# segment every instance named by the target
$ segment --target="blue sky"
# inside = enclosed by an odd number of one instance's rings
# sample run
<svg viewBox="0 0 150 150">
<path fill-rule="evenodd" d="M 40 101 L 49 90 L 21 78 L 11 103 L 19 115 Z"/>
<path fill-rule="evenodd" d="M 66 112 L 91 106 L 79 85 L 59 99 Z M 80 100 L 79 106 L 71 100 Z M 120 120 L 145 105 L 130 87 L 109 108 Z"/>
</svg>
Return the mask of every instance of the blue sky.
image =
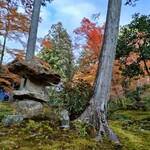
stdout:
<svg viewBox="0 0 150 150">
<path fill-rule="evenodd" d="M 43 20 L 41 24 L 39 26 L 38 32 L 38 36 L 43 36 L 47 34 L 52 24 L 56 24 L 59 20 L 60 21 L 62 22 L 65 29 L 67 29 L 68 33 L 72 36 L 73 36 L 73 30 L 81 25 L 80 24 L 80 23 L 83 18 L 86 17 L 90 19 L 92 14 L 100 13 L 100 18 L 99 23 L 100 25 L 104 23 L 106 18 L 107 6 L 108 0 L 54 0 L 51 4 L 47 3 L 47 7 L 42 7 L 41 12 L 41 16 Z M 121 15 L 120 21 L 120 25 L 123 25 L 128 24 L 131 20 L 134 13 L 146 14 L 146 15 L 150 14 L 150 0 L 140 0 L 137 2 L 135 7 L 129 6 L 125 6 L 124 4 L 126 0 L 123 0 Z"/>
<path fill-rule="evenodd" d="M 51 3 L 47 3 L 47 7 L 42 7 L 41 10 L 40 16 L 42 17 L 42 21 L 39 25 L 38 30 L 38 37 L 44 37 L 48 32 L 52 24 L 56 24 L 57 22 L 61 21 L 65 29 L 67 29 L 67 30 L 71 37 L 73 37 L 73 30 L 81 25 L 80 24 L 80 23 L 84 17 L 91 19 L 92 14 L 100 13 L 99 25 L 101 25 L 105 23 L 107 8 L 108 0 L 55 0 Z M 123 0 L 122 7 L 120 22 L 120 25 L 124 25 L 130 23 L 133 14 L 136 13 L 150 15 L 150 0 L 140 0 L 137 2 L 135 7 L 129 6 L 125 6 L 124 4 L 126 0 Z M 12 48 L 17 48 L 15 47 L 22 49 L 22 48 L 19 43 L 17 43 L 13 41 L 8 41 L 8 46 Z"/>
</svg>

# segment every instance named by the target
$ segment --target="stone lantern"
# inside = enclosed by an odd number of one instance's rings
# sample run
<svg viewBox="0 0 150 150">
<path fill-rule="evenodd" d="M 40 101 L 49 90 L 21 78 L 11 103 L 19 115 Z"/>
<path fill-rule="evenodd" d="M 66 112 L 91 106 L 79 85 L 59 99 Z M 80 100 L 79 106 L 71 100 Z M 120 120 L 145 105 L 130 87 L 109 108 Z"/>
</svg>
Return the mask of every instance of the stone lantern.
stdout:
<svg viewBox="0 0 150 150">
<path fill-rule="evenodd" d="M 32 61 L 27 61 L 23 60 L 13 63 L 9 64 L 8 68 L 10 72 L 12 72 L 22 77 L 20 86 L 19 90 L 14 90 L 13 93 L 13 98 L 18 101 L 16 105 L 15 105 L 17 113 L 22 114 L 23 114 L 25 118 L 27 118 L 31 117 L 40 113 L 42 113 L 42 103 L 40 102 L 47 102 L 49 99 L 48 95 L 46 91 L 46 86 L 50 86 L 54 84 L 58 84 L 60 81 L 60 77 L 58 74 L 54 74 L 52 73 L 49 65 L 45 65 L 46 63 L 39 59 Z M 35 112 L 38 113 L 36 114 L 31 114 Z M 36 110 L 33 109 L 35 108 Z M 31 113 L 30 111 L 31 108 Z"/>
</svg>

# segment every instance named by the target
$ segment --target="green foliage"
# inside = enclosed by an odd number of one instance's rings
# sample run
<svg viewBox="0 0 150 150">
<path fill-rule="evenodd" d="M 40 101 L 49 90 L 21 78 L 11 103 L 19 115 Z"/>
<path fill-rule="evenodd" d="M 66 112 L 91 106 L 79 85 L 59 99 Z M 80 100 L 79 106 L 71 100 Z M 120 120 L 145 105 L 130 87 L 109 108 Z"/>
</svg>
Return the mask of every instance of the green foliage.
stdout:
<svg viewBox="0 0 150 150">
<path fill-rule="evenodd" d="M 125 6 L 126 5 L 128 5 L 135 6 L 137 1 L 140 1 L 138 0 L 126 0 Z"/>
<path fill-rule="evenodd" d="M 79 121 L 74 122 L 73 124 L 75 127 L 75 129 L 79 135 L 79 136 L 83 137 L 87 136 L 90 132 L 90 130 L 92 130 L 91 126 L 90 125 L 85 123 L 86 122 Z"/>
<path fill-rule="evenodd" d="M 32 133 L 41 134 L 45 131 L 48 132 L 52 132 L 53 130 L 49 125 L 49 124 L 45 122 L 45 123 L 42 127 L 43 122 L 42 124 L 42 120 L 41 122 L 36 122 L 33 120 L 28 120 L 26 123 L 26 127 L 21 129 L 20 132 L 21 134 L 27 132 L 31 134 Z"/>
<path fill-rule="evenodd" d="M 5 116 L 10 114 L 8 113 L 10 113 L 8 109 L 5 108 L 7 107 L 1 106 L 0 107 L 0 120 Z"/>
<path fill-rule="evenodd" d="M 131 117 L 123 114 L 115 114 L 113 115 L 112 115 L 111 119 L 114 120 L 131 120 Z"/>
<path fill-rule="evenodd" d="M 140 87 L 138 87 L 134 90 L 130 91 L 127 92 L 123 98 L 114 100 L 110 100 L 108 104 L 108 117 L 111 117 L 115 111 L 120 110 L 125 110 L 129 109 L 130 111 L 130 109 L 135 110 L 140 110 L 140 109 L 144 111 L 150 108 L 150 90 L 149 85 L 144 85 Z"/>
<path fill-rule="evenodd" d="M 144 104 L 149 111 L 150 109 L 150 88 L 148 88 L 142 96 L 141 94 L 141 99 L 142 99 Z"/>
<path fill-rule="evenodd" d="M 149 140 L 150 140 L 149 133 L 150 135 L 149 129 L 150 131 L 149 117 L 150 113 L 148 110 L 147 112 L 143 111 L 133 111 L 121 110 L 117 111 L 110 117 L 111 127 L 119 137 L 123 144 L 124 149 L 126 149 L 128 146 L 128 149 L 133 150 L 145 150 L 149 149 L 150 145 Z"/>
<path fill-rule="evenodd" d="M 42 6 L 46 6 L 46 1 L 50 3 L 54 0 L 44 0 L 40 3 L 42 3 Z"/>
<path fill-rule="evenodd" d="M 134 91 L 131 91 L 126 94 L 126 98 L 130 100 L 132 102 L 133 102 L 138 99 L 139 99 L 139 95 L 140 96 L 138 91 L 136 90 L 132 90 Z"/>
<path fill-rule="evenodd" d="M 75 118 L 81 114 L 88 104 L 91 95 L 92 89 L 92 88 L 90 84 L 85 82 L 86 81 L 77 81 L 79 82 L 71 83 L 72 82 L 64 84 L 62 88 L 63 90 L 59 92 L 53 91 L 51 93 L 51 97 L 49 103 L 49 105 L 56 109 L 60 109 L 64 108 L 68 110 L 70 113 L 71 117 Z"/>
<path fill-rule="evenodd" d="M 117 47 L 116 59 L 119 60 L 119 66 L 123 76 L 132 78 L 139 75 L 144 75 L 145 73 L 146 72 L 149 76 L 150 74 L 150 70 L 148 64 L 147 66 L 147 61 L 150 61 L 150 55 L 149 51 L 150 47 L 150 16 L 148 15 L 144 15 L 134 14 L 133 16 L 133 20 L 129 23 L 131 24 L 126 25 L 121 28 L 118 40 Z M 140 65 L 143 63 L 144 65 L 144 67 Z"/>
<path fill-rule="evenodd" d="M 44 44 L 39 55 L 42 59 L 50 64 L 54 70 L 58 71 L 62 77 L 62 78 L 67 80 L 71 80 L 74 74 L 75 69 L 74 60 L 72 49 L 72 45 L 70 37 L 66 30 L 65 28 L 64 30 L 62 23 L 60 22 L 56 23 L 58 24 L 53 24 L 50 29 L 48 34 L 45 36 L 44 40 L 49 43 L 50 47 L 48 49 Z"/>
<path fill-rule="evenodd" d="M 149 87 L 149 85 L 144 85 L 140 87 L 138 87 L 134 90 L 128 92 L 128 94 L 127 92 L 125 96 L 126 98 L 131 100 L 131 102 L 136 101 L 140 101 L 141 99 L 141 97 L 140 97 Z"/>
<path fill-rule="evenodd" d="M 4 102 L 6 103 L 0 103 L 0 121 L 6 116 L 12 114 L 13 112 L 11 108 L 7 106 L 8 102 Z"/>
</svg>

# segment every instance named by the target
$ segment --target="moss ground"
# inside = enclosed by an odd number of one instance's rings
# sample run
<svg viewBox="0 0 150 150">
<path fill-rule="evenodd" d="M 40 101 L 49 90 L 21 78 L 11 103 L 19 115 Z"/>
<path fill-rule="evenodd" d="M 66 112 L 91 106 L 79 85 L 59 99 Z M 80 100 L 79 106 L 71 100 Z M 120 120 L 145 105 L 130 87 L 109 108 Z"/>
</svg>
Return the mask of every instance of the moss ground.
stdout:
<svg viewBox="0 0 150 150">
<path fill-rule="evenodd" d="M 94 129 L 91 129 L 91 132 L 85 131 L 84 127 L 77 130 L 74 126 L 69 130 L 65 130 L 59 127 L 59 125 L 55 122 L 50 121 L 48 118 L 40 116 L 40 118 L 36 119 L 25 120 L 19 125 L 12 127 L 7 128 L 3 127 L 0 122 L 0 150 L 58 150 L 114 150 L 121 149 L 107 139 L 107 137 L 103 140 L 99 142 L 93 140 L 96 134 Z M 119 110 L 114 113 L 110 118 L 110 123 L 111 127 L 119 137 L 123 145 L 122 150 L 150 150 L 150 111 L 133 111 Z M 6 115 L 13 113 L 10 102 L 3 102 L 5 103 L 0 102 L 0 120 Z M 82 134 L 78 133 L 82 130 Z"/>
<path fill-rule="evenodd" d="M 115 112 L 115 113 L 110 122 L 111 127 L 119 137 L 123 144 L 123 149 L 126 150 L 149 150 L 150 148 L 150 111 L 146 112 L 134 111 L 121 111 L 122 110 Z M 118 116 L 120 115 L 120 119 L 113 119 Z M 122 120 L 121 118 L 122 116 L 123 118 Z"/>
</svg>

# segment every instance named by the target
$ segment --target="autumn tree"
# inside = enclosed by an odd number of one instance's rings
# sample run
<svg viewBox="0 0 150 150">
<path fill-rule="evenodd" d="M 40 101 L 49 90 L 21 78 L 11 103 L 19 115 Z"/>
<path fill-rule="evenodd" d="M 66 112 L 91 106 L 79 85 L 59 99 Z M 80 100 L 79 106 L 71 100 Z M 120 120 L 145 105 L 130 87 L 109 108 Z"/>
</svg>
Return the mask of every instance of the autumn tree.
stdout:
<svg viewBox="0 0 150 150">
<path fill-rule="evenodd" d="M 10 72 L 8 69 L 7 65 L 3 66 L 2 66 L 0 70 L 0 89 L 4 89 L 6 91 L 12 92 L 13 88 L 15 85 L 15 84 L 19 84 L 21 82 L 21 78 L 17 75 Z"/>
<path fill-rule="evenodd" d="M 30 0 L 22 0 L 18 1 L 14 0 L 11 0 L 7 1 L 9 6 L 11 3 L 13 7 L 14 5 L 15 7 L 15 11 L 18 8 L 19 4 L 19 2 L 23 2 L 21 3 L 25 6 L 25 10 L 28 12 L 31 7 L 31 11 L 33 6 L 32 16 L 31 19 L 31 23 L 29 23 L 30 25 L 30 32 L 28 42 L 28 46 L 26 56 L 26 60 L 32 60 L 34 57 L 35 48 L 37 33 L 38 24 L 40 9 L 41 5 L 46 5 L 46 1 L 52 2 L 51 1 L 53 0 L 35 0 L 33 5 L 32 7 L 32 2 L 34 1 Z M 1 80 L 2 78 L 2 82 L 1 81 L 0 84 L 3 83 L 3 77 L 1 78 L 2 73 L 1 75 L 0 73 L 0 82 Z M 1 23 L 0 21 L 0 27 L 2 27 L 1 24 L 2 20 L 0 19 Z M 10 84 L 10 82 L 6 82 L 9 83 L 6 85 Z M 27 21 L 22 22 L 24 23 Z M 33 42 L 32 40 L 33 37 Z"/>
<path fill-rule="evenodd" d="M 18 1 L 14 0 L 10 0 L 7 2 L 11 3 L 17 7 L 18 7 L 20 1 L 22 3 L 26 11 L 27 11 L 31 9 L 32 11 L 31 20 L 29 34 L 27 45 L 26 56 L 26 60 L 33 60 L 34 58 L 35 48 L 37 36 L 38 23 L 40 14 L 40 9 L 42 4 L 44 6 L 46 5 L 46 1 L 51 2 L 54 0 L 22 0 Z"/>
<path fill-rule="evenodd" d="M 62 23 L 60 22 L 56 23 L 58 24 L 53 24 L 47 35 L 45 36 L 42 42 L 42 48 L 40 53 L 40 57 L 45 61 L 49 63 L 52 67 L 52 68 L 60 73 L 62 77 L 63 78 L 68 81 L 69 80 L 71 80 L 73 76 L 75 67 L 74 64 L 74 59 L 72 49 L 72 44 L 71 39 L 65 28 L 64 30 Z"/>
<path fill-rule="evenodd" d="M 33 5 L 33 9 L 31 18 L 30 29 L 28 41 L 27 45 L 26 56 L 26 60 L 30 60 L 34 59 L 35 48 L 37 35 L 38 25 L 39 18 L 40 14 L 40 9 L 42 4 L 43 5 L 45 6 L 46 5 L 46 1 L 51 2 L 54 0 L 34 0 Z"/>
<path fill-rule="evenodd" d="M 78 45 L 83 48 L 82 49 L 81 55 L 78 62 L 79 62 L 79 71 L 78 71 L 76 76 L 92 83 L 94 82 L 94 79 L 96 75 L 97 70 L 98 60 L 100 53 L 101 48 L 103 39 L 103 36 L 104 26 L 100 26 L 96 23 L 98 22 L 91 22 L 89 19 L 85 18 L 84 17 L 81 23 L 81 27 L 78 28 L 74 30 L 74 32 L 77 36 L 77 40 L 76 45 Z M 83 39 L 85 40 L 82 44 L 78 43 L 80 42 L 79 39 L 81 39 L 83 42 Z M 98 13 L 94 18 L 98 17 L 99 15 Z"/>
<path fill-rule="evenodd" d="M 138 75 L 146 75 L 150 76 L 150 67 L 148 63 L 150 62 L 150 54 L 149 49 L 150 51 L 150 16 L 137 14 L 134 14 L 133 17 L 132 21 L 127 25 L 123 26 L 120 31 L 117 47 L 117 52 L 116 59 L 118 60 L 121 72 L 122 71 L 123 76 L 131 78 L 138 77 Z"/>
<path fill-rule="evenodd" d="M 9 1 L 3 0 L 5 1 L 0 1 L 0 34 L 1 32 L 0 36 L 2 36 L 4 40 L 3 41 L 2 47 L 1 58 L 0 64 L 2 64 L 4 53 L 6 48 L 7 52 L 8 51 L 8 47 L 7 50 L 6 47 L 7 40 L 13 40 L 18 41 L 24 46 L 25 46 L 25 42 L 22 39 L 23 36 L 27 36 L 27 35 L 29 31 L 30 19 L 30 13 L 19 13 L 17 10 L 17 6 L 12 3 L 7 2 Z M 11 52 L 9 48 L 9 52 Z"/>
<path fill-rule="evenodd" d="M 108 5 L 106 23 L 104 35 L 104 39 L 99 59 L 99 63 L 98 67 L 97 74 L 94 85 L 94 90 L 93 95 L 91 99 L 90 104 L 83 113 L 80 117 L 81 120 L 88 122 L 92 124 L 98 129 L 99 133 L 97 137 L 96 136 L 96 140 L 102 139 L 102 135 L 106 133 L 111 140 L 116 142 L 119 143 L 119 140 L 115 134 L 110 128 L 107 118 L 107 113 L 106 111 L 109 98 L 110 90 L 110 86 L 113 66 L 116 52 L 117 38 L 118 38 L 119 22 L 120 18 L 121 6 L 122 1 L 120 0 L 109 0 Z"/>
</svg>

